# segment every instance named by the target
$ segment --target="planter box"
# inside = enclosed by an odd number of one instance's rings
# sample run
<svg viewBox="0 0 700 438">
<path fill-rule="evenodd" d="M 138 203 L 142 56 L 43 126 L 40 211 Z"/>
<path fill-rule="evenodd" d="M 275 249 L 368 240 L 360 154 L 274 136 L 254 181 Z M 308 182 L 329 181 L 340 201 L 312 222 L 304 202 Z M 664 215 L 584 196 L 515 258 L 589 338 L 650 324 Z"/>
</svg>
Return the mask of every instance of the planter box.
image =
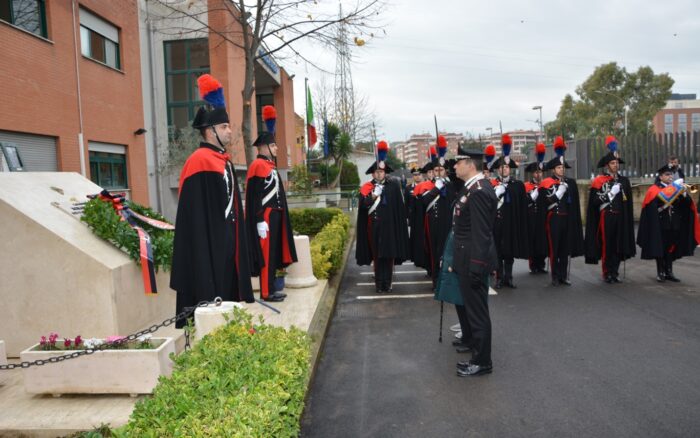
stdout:
<svg viewBox="0 0 700 438">
<path fill-rule="evenodd" d="M 5 344 L 3 340 L 0 340 L 0 365 L 5 365 L 7 364 L 7 360 Z"/>
<path fill-rule="evenodd" d="M 161 375 L 169 376 L 172 372 L 173 364 L 170 355 L 176 353 L 173 337 L 157 338 L 153 337 L 152 342 L 163 342 L 154 349 L 130 350 L 106 350 L 57 363 L 22 369 L 26 393 L 37 394 L 51 394 L 58 396 L 65 394 L 130 394 L 133 398 L 139 394 L 151 394 Z M 74 351 L 32 351 L 38 344 L 20 353 L 21 361 L 35 361 L 68 354 Z"/>
</svg>

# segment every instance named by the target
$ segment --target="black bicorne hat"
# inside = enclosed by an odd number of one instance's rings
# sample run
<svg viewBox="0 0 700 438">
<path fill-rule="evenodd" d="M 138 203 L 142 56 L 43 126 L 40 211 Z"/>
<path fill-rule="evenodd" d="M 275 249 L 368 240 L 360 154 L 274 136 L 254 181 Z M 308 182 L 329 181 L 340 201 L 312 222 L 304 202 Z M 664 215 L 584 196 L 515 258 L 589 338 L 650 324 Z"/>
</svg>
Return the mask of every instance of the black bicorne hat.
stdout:
<svg viewBox="0 0 700 438">
<path fill-rule="evenodd" d="M 225 100 L 221 83 L 210 75 L 206 73 L 197 79 L 200 96 L 207 104 L 199 108 L 192 123 L 192 127 L 196 129 L 200 129 L 224 123 L 229 123 L 229 116 L 226 109 Z"/>
</svg>

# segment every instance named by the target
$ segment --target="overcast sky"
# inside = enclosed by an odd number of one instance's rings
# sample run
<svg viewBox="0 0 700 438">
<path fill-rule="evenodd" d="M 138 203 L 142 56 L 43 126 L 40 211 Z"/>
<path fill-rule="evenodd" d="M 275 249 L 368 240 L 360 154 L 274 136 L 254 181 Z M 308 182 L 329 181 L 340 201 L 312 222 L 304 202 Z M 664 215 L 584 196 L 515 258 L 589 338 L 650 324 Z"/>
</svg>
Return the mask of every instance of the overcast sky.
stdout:
<svg viewBox="0 0 700 438">
<path fill-rule="evenodd" d="M 544 123 L 555 118 L 562 99 L 586 79 L 598 65 L 614 61 L 631 71 L 648 64 L 656 73 L 668 72 L 675 81 L 673 93 L 700 93 L 700 0 L 635 1 L 625 0 L 577 0 L 573 1 L 533 0 L 393 0 L 383 15 L 387 36 L 367 40 L 365 47 L 354 47 L 353 52 L 357 59 L 352 68 L 354 87 L 358 92 L 367 96 L 379 122 L 378 136 L 392 141 L 405 139 L 413 133 L 434 132 L 433 114 L 437 115 L 440 129 L 477 135 L 490 126 L 497 132 L 500 119 L 504 132 L 518 129 L 537 129 L 538 112 L 530 108 L 542 104 Z M 304 76 L 308 77 L 312 93 L 323 77 L 332 86 L 335 77 L 300 63 L 285 59 L 282 63 L 295 76 L 295 105 L 297 113 L 304 114 Z M 335 68 L 335 54 L 319 54 L 319 48 L 306 43 L 298 46 L 299 50 L 332 72 Z"/>
</svg>

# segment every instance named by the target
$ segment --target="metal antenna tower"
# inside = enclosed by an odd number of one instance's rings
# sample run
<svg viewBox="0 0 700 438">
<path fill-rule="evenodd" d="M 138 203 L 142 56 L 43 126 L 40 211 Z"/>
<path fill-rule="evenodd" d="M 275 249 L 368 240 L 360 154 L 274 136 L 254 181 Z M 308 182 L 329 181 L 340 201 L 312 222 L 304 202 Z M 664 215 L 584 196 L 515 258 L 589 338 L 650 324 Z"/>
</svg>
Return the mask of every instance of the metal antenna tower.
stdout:
<svg viewBox="0 0 700 438">
<path fill-rule="evenodd" d="M 335 80 L 335 115 L 341 131 L 348 133 L 355 142 L 354 121 L 354 94 L 350 61 L 351 63 L 351 54 L 350 47 L 348 43 L 348 35 L 345 23 L 341 21 L 338 27 L 338 31 L 336 43 L 337 50 Z M 339 18 L 343 16 L 341 3 L 339 13 Z"/>
</svg>

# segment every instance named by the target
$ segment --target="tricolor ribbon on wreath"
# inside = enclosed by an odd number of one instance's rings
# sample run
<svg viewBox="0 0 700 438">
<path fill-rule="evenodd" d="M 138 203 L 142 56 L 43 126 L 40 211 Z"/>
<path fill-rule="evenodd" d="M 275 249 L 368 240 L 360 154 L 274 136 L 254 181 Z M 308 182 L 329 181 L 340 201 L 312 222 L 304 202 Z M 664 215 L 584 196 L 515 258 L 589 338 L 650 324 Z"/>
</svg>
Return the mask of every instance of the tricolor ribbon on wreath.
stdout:
<svg viewBox="0 0 700 438">
<path fill-rule="evenodd" d="M 137 220 L 159 229 L 166 230 L 173 230 L 176 228 L 171 224 L 142 215 L 130 209 L 124 196 L 110 194 L 107 190 L 103 190 L 100 194 L 87 196 L 92 199 L 97 198 L 106 202 L 110 202 L 116 213 L 120 216 L 120 220 L 126 222 L 137 232 L 139 239 L 139 248 L 143 281 L 146 295 L 157 294 L 157 289 L 153 259 L 153 255 L 150 236 L 137 222 Z"/>
</svg>

